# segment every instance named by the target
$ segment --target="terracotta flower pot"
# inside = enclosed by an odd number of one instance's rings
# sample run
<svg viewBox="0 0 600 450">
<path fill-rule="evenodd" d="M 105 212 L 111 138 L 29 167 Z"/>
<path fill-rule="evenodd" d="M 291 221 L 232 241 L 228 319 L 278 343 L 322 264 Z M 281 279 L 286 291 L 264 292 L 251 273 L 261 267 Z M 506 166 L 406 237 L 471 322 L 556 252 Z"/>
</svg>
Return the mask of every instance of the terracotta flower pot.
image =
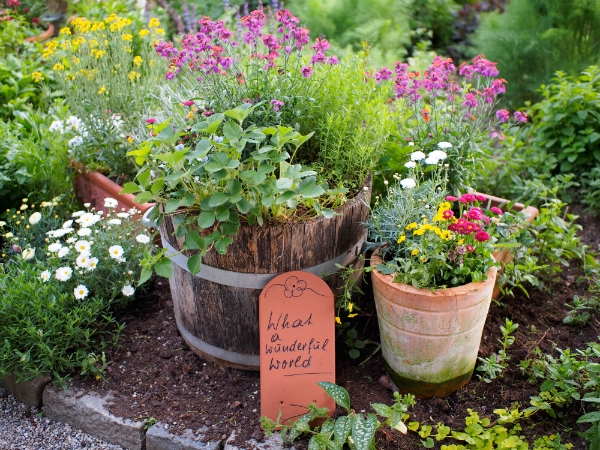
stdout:
<svg viewBox="0 0 600 450">
<path fill-rule="evenodd" d="M 525 207 L 525 205 L 521 203 L 514 203 L 511 211 L 522 212 L 527 216 L 526 220 L 529 224 L 536 218 L 539 213 L 538 209 L 532 206 Z M 504 269 L 504 265 L 513 261 L 514 257 L 508 248 L 493 253 L 494 259 L 502 264 L 500 271 L 501 274 Z M 486 197 L 488 200 L 487 208 L 507 204 L 509 200 L 481 193 L 476 193 Z M 501 286 L 497 284 L 496 285 L 493 292 L 492 298 L 496 299 L 500 297 L 501 293 Z"/>
<path fill-rule="evenodd" d="M 43 42 L 49 39 L 53 36 L 55 29 L 54 25 L 50 23 L 47 29 L 42 33 L 38 35 L 29 37 L 24 40 L 27 42 Z"/>
<path fill-rule="evenodd" d="M 139 204 L 133 201 L 134 195 L 130 194 L 120 194 L 122 187 L 99 172 L 91 171 L 93 172 L 80 172 L 73 180 L 73 185 L 77 199 L 83 203 L 89 203 L 97 210 L 107 211 L 104 205 L 105 198 L 115 198 L 118 202 L 118 206 L 116 209 L 119 213 L 123 209 L 127 210 L 134 208 L 140 211 L 138 218 L 141 218 L 142 214 L 155 205 L 152 203 Z"/>
<path fill-rule="evenodd" d="M 439 289 L 433 292 L 429 289 L 420 289 L 400 283 L 394 283 L 392 275 L 385 275 L 376 270 L 372 270 L 372 282 L 378 316 L 382 351 L 389 376 L 401 393 L 411 393 L 420 398 L 447 397 L 467 383 L 471 378 L 476 362 L 484 325 L 489 308 L 496 277 L 496 268 L 492 267 L 488 272 L 486 281 L 448 289 Z M 375 266 L 383 261 L 376 251 L 370 265 Z"/>
</svg>

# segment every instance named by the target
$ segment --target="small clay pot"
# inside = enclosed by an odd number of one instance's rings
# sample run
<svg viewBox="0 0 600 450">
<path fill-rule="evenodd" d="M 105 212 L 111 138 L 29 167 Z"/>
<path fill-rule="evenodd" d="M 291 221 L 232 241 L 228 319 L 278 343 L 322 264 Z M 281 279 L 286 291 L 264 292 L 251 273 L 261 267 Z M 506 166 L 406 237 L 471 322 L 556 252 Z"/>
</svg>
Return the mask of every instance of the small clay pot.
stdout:
<svg viewBox="0 0 600 450">
<path fill-rule="evenodd" d="M 420 398 L 447 397 L 467 383 L 471 378 L 477 359 L 483 329 L 491 301 L 497 269 L 493 267 L 487 273 L 487 281 L 446 289 L 420 289 L 401 283 L 394 283 L 392 275 L 385 275 L 374 269 L 371 274 L 380 330 L 382 352 L 389 377 L 401 393 L 411 393 Z M 375 266 L 383 261 L 376 251 L 371 260 L 371 265 Z"/>
<path fill-rule="evenodd" d="M 55 29 L 54 25 L 50 23 L 47 29 L 42 33 L 38 35 L 29 37 L 24 40 L 27 42 L 43 42 L 49 39 L 53 36 Z"/>
</svg>

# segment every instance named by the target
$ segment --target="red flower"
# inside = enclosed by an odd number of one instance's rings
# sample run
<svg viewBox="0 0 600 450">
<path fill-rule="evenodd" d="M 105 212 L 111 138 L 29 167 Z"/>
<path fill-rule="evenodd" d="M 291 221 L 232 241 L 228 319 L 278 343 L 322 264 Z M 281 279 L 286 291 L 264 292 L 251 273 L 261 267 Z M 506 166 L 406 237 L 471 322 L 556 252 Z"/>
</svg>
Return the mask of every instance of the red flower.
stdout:
<svg viewBox="0 0 600 450">
<path fill-rule="evenodd" d="M 423 118 L 426 123 L 429 123 L 431 119 L 430 116 L 429 111 L 425 108 L 423 108 L 421 112 Z"/>
</svg>

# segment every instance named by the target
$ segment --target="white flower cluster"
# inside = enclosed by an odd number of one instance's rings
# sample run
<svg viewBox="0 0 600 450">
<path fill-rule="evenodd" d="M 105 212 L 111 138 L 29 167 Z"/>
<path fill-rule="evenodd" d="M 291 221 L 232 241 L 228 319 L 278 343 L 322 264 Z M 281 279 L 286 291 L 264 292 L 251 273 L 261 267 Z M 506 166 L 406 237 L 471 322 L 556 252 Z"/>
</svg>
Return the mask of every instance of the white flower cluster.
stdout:
<svg viewBox="0 0 600 450">
<path fill-rule="evenodd" d="M 438 165 L 439 163 L 447 158 L 447 154 L 444 150 L 452 148 L 452 144 L 447 142 L 439 142 L 438 145 L 439 150 L 433 150 L 427 155 L 421 151 L 412 152 L 410 156 L 410 160 L 403 165 L 409 169 L 413 169 L 417 167 L 417 162 L 422 161 L 428 165 Z M 400 185 L 405 189 L 411 189 L 417 186 L 416 179 L 408 177 L 410 178 L 400 179 Z"/>
<path fill-rule="evenodd" d="M 89 239 L 82 239 L 91 236 L 94 232 L 98 234 L 98 230 L 92 231 L 93 226 L 104 219 L 102 211 L 97 212 L 87 211 L 78 211 L 72 214 L 73 219 L 65 222 L 61 228 L 47 232 L 49 238 L 58 239 L 75 231 L 72 224 L 76 223 L 80 226 L 76 233 L 79 238 L 72 236 L 66 240 L 67 246 L 59 241 L 51 242 L 47 248 L 48 253 L 62 259 L 69 255 L 72 249 L 76 252 L 75 267 L 79 274 L 90 272 L 96 270 L 100 258 L 92 256 L 94 241 Z M 120 264 L 126 262 L 125 251 L 121 245 L 113 245 L 108 248 L 108 256 Z M 54 271 L 54 278 L 62 282 L 66 282 L 72 278 L 74 270 L 66 264 Z M 123 219 L 128 219 L 139 211 L 132 209 L 127 212 L 123 212 L 116 214 L 121 219 L 109 219 L 105 221 L 109 225 L 121 225 Z M 88 288 L 83 284 L 79 284 L 74 290 L 74 297 L 80 300 L 86 298 L 89 294 Z M 123 286 L 121 292 L 125 296 L 132 296 L 135 292 L 135 288 L 128 283 Z M 118 208 L 118 201 L 112 198 L 105 198 L 104 206 L 110 209 Z M 138 234 L 135 239 L 139 243 L 144 244 L 150 242 L 150 237 L 144 234 Z M 40 273 L 40 277 L 45 283 L 51 280 L 52 274 L 48 269 Z M 89 208 L 89 204 L 84 205 Z M 35 222 L 39 221 L 38 217 Z"/>
</svg>

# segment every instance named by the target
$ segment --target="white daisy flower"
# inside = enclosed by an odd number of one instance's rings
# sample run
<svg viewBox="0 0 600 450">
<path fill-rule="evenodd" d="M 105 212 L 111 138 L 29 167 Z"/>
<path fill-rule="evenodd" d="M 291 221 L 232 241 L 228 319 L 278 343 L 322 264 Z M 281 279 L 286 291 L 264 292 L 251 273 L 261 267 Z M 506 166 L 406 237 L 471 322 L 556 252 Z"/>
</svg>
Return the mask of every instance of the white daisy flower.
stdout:
<svg viewBox="0 0 600 450">
<path fill-rule="evenodd" d="M 135 290 L 131 285 L 125 285 L 122 289 L 122 294 L 128 297 L 132 296 L 134 294 Z"/>
<path fill-rule="evenodd" d="M 70 244 L 74 243 L 76 240 L 76 238 L 75 237 L 71 237 L 67 239 L 66 242 Z"/>
<path fill-rule="evenodd" d="M 443 160 L 447 158 L 447 153 L 443 151 L 439 150 L 433 150 L 429 155 L 429 157 L 432 157 L 439 160 Z"/>
<path fill-rule="evenodd" d="M 0 221 L 0 227 L 4 227 L 2 226 L 6 225 L 6 222 L 4 221 Z"/>
<path fill-rule="evenodd" d="M 59 256 L 61 258 L 65 256 L 69 253 L 69 249 L 66 247 L 62 247 L 58 252 L 58 258 Z"/>
<path fill-rule="evenodd" d="M 403 165 L 406 167 L 409 168 L 415 168 L 416 166 L 416 162 L 412 161 L 409 161 Z"/>
<path fill-rule="evenodd" d="M 125 219 L 130 217 L 130 214 L 126 212 L 121 212 L 116 214 L 117 217 Z"/>
<path fill-rule="evenodd" d="M 119 257 L 115 258 L 116 261 L 120 263 L 125 263 L 126 261 L 126 259 L 122 257 Z"/>
<path fill-rule="evenodd" d="M 123 254 L 123 248 L 119 245 L 113 245 L 115 246 L 111 246 L 108 250 L 111 257 L 111 258 L 116 259 L 120 258 Z"/>
<path fill-rule="evenodd" d="M 108 222 L 108 224 L 113 225 L 119 225 L 121 224 L 121 220 L 119 219 L 110 219 Z"/>
<path fill-rule="evenodd" d="M 64 132 L 64 123 L 60 120 L 54 120 L 51 124 L 49 128 L 49 131 L 52 132 L 59 131 L 62 135 Z"/>
<path fill-rule="evenodd" d="M 35 212 L 30 216 L 28 220 L 31 225 L 34 225 L 38 223 L 41 219 L 42 218 L 41 213 L 37 212 Z"/>
<path fill-rule="evenodd" d="M 130 209 L 129 208 L 128 212 L 130 215 L 134 215 L 139 213 L 142 212 L 134 207 Z"/>
<path fill-rule="evenodd" d="M 73 223 L 73 220 L 69 220 L 65 222 L 62 226 L 63 230 L 64 229 L 72 228 L 71 227 Z"/>
<path fill-rule="evenodd" d="M 74 289 L 74 295 L 77 300 L 83 299 L 87 296 L 89 292 L 86 286 L 81 284 Z"/>
<path fill-rule="evenodd" d="M 98 258 L 94 257 L 93 258 L 89 258 L 88 263 L 86 268 L 88 271 L 92 271 L 96 269 L 98 262 Z"/>
<path fill-rule="evenodd" d="M 76 263 L 78 267 L 87 269 L 89 264 L 89 258 L 88 253 L 82 253 L 77 257 L 76 262 Z"/>
<path fill-rule="evenodd" d="M 452 144 L 447 142 L 440 142 L 439 144 L 438 142 L 438 147 L 442 149 L 452 148 Z"/>
<path fill-rule="evenodd" d="M 136 235 L 136 240 L 138 243 L 145 244 L 149 242 L 150 240 L 150 239 L 147 235 L 141 234 L 137 236 Z"/>
<path fill-rule="evenodd" d="M 78 252 L 83 253 L 89 253 L 91 247 L 91 243 L 88 241 L 84 240 L 80 240 L 75 243 L 75 248 Z"/>
<path fill-rule="evenodd" d="M 429 165 L 437 165 L 439 162 L 440 161 L 436 158 L 429 156 L 429 157 L 425 159 L 425 163 Z"/>
<path fill-rule="evenodd" d="M 422 151 L 417 151 L 412 153 L 411 154 L 411 160 L 414 161 L 418 161 L 423 159 L 427 157 L 426 156 Z"/>
<path fill-rule="evenodd" d="M 53 243 L 48 246 L 48 251 L 55 253 L 59 251 L 62 247 L 61 243 L 57 242 Z"/>
<path fill-rule="evenodd" d="M 118 202 L 116 199 L 112 198 L 105 198 L 104 201 L 104 207 L 110 208 L 114 208 L 118 207 Z"/>
<path fill-rule="evenodd" d="M 78 211 L 74 213 L 73 212 L 72 217 L 73 217 L 77 218 L 87 213 L 85 212 L 87 211 Z"/>
<path fill-rule="evenodd" d="M 74 137 L 68 141 L 68 145 L 70 148 L 77 147 L 83 144 L 83 138 L 80 136 L 76 136 Z"/>
<path fill-rule="evenodd" d="M 22 253 L 22 258 L 26 261 L 31 260 L 35 255 L 35 248 L 26 248 L 28 249 L 24 249 Z"/>
<path fill-rule="evenodd" d="M 7 238 L 12 238 L 14 236 L 12 232 L 9 232 L 5 234 L 4 237 Z"/>
<path fill-rule="evenodd" d="M 92 226 L 102 219 L 98 215 L 91 213 L 87 212 L 82 215 L 77 221 L 82 227 L 88 227 Z"/>
<path fill-rule="evenodd" d="M 47 269 L 40 274 L 40 278 L 41 278 L 43 282 L 47 282 L 51 278 L 51 274 Z"/>
<path fill-rule="evenodd" d="M 66 120 L 65 125 L 66 123 L 67 127 L 75 130 L 79 130 L 82 126 L 82 120 L 75 116 L 71 116 Z"/>
<path fill-rule="evenodd" d="M 411 147 L 413 147 L 415 145 L 414 142 L 411 141 L 407 144 Z"/>
<path fill-rule="evenodd" d="M 416 185 L 416 183 L 414 179 L 410 178 L 407 178 L 400 181 L 401 186 L 405 189 L 410 189 L 415 187 Z"/>
<path fill-rule="evenodd" d="M 89 228 L 80 228 L 77 232 L 78 236 L 83 237 L 85 237 L 91 235 L 91 229 Z"/>
<path fill-rule="evenodd" d="M 71 278 L 72 274 L 72 269 L 69 267 L 61 267 L 57 269 L 55 273 L 55 277 L 60 281 L 67 281 Z"/>
</svg>

